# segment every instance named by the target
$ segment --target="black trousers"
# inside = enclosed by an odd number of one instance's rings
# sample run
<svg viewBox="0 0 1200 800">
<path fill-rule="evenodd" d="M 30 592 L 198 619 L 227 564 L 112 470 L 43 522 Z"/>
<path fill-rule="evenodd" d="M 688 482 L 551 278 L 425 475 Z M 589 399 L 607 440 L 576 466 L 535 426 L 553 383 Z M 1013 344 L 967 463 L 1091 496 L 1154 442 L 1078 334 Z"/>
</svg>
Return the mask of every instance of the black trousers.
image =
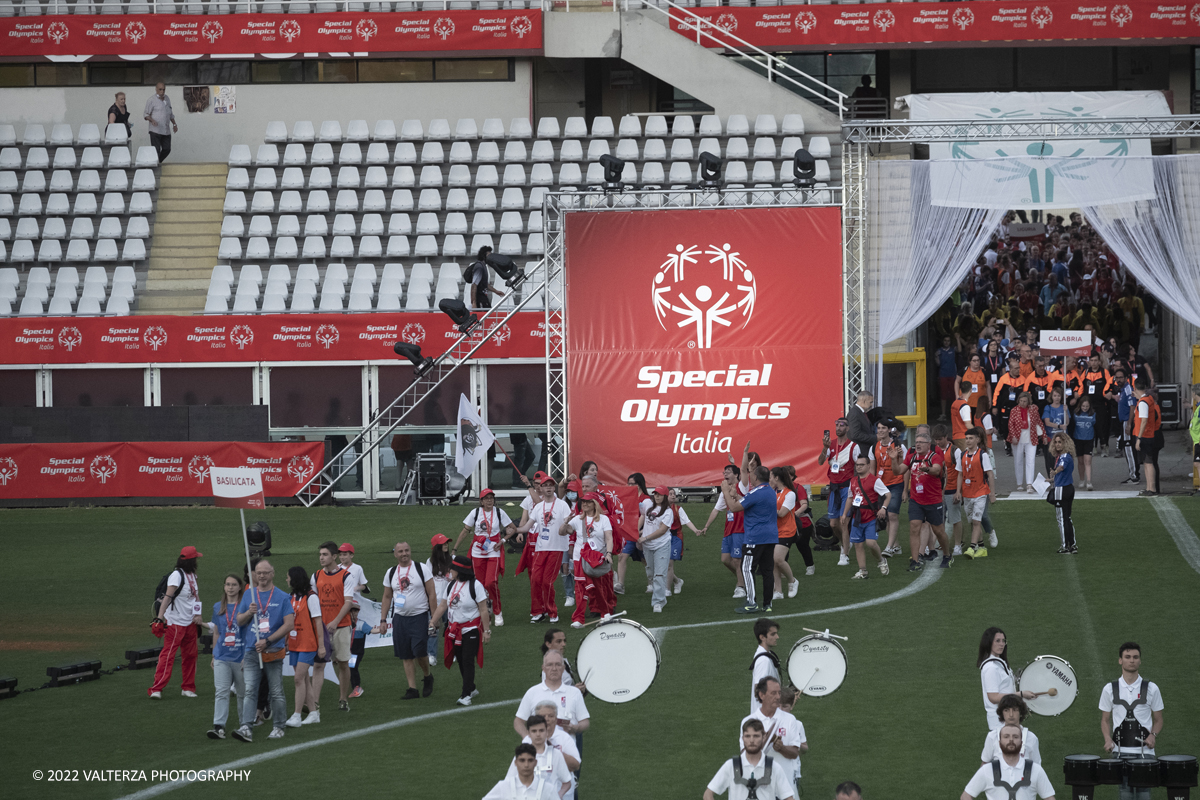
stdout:
<svg viewBox="0 0 1200 800">
<path fill-rule="evenodd" d="M 805 527 L 800 524 L 799 518 L 797 518 L 797 527 L 798 531 L 795 540 L 796 546 L 802 557 L 806 567 L 810 567 L 814 566 L 814 562 L 810 544 L 814 528 L 811 526 Z"/>
<path fill-rule="evenodd" d="M 352 639 L 351 653 L 354 658 L 352 659 L 354 666 L 351 667 L 351 683 L 352 687 L 356 687 L 361 686 L 360 665 L 365 653 L 365 637 Z"/>
<path fill-rule="evenodd" d="M 1051 487 L 1047 499 L 1056 508 L 1056 519 L 1060 532 L 1060 538 L 1064 547 L 1076 547 L 1075 533 L 1071 516 L 1073 500 L 1075 495 L 1075 488 L 1072 484 L 1064 487 Z"/>
<path fill-rule="evenodd" d="M 463 640 L 461 645 L 454 645 L 454 657 L 457 662 L 462 680 L 462 688 L 461 697 L 469 697 L 476 688 L 475 679 L 475 674 L 477 663 L 476 659 L 481 645 L 481 632 L 477 629 L 463 634 Z"/>
<path fill-rule="evenodd" d="M 742 569 L 746 592 L 747 605 L 754 605 L 758 599 L 755 590 L 755 574 L 762 576 L 763 596 L 758 604 L 762 609 L 770 606 L 773 598 L 774 590 L 774 553 L 775 543 L 767 543 L 743 547 Z"/>
<path fill-rule="evenodd" d="M 157 152 L 160 165 L 167 157 L 171 151 L 171 135 L 156 134 L 150 131 L 149 136 L 151 144 Z"/>
</svg>

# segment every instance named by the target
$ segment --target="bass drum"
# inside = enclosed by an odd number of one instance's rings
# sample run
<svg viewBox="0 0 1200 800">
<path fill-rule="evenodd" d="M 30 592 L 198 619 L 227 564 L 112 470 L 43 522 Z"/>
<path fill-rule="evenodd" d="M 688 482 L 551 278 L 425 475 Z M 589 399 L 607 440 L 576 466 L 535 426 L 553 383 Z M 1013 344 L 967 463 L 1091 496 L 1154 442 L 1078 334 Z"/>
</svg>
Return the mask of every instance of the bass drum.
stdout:
<svg viewBox="0 0 1200 800">
<path fill-rule="evenodd" d="M 847 673 L 848 661 L 844 648 L 837 640 L 814 634 L 802 638 L 796 642 L 789 655 L 787 665 L 789 678 L 792 684 L 805 695 L 813 697 L 825 696 L 837 690 L 843 682 Z"/>
<path fill-rule="evenodd" d="M 600 624 L 583 639 L 577 653 L 576 666 L 589 694 L 597 699 L 611 703 L 626 703 L 638 698 L 647 691 L 655 680 L 661 660 L 660 650 L 657 641 L 648 629 L 636 622 L 623 618 L 617 618 Z"/>
<path fill-rule="evenodd" d="M 1065 659 L 1051 655 L 1039 656 L 1022 670 L 1017 682 L 1018 692 L 1030 691 L 1042 695 L 1026 701 L 1028 708 L 1036 714 L 1047 716 L 1058 716 L 1069 708 L 1076 698 L 1078 689 L 1076 677 L 1072 667 Z M 1057 690 L 1055 696 L 1044 694 L 1051 689 Z"/>
</svg>

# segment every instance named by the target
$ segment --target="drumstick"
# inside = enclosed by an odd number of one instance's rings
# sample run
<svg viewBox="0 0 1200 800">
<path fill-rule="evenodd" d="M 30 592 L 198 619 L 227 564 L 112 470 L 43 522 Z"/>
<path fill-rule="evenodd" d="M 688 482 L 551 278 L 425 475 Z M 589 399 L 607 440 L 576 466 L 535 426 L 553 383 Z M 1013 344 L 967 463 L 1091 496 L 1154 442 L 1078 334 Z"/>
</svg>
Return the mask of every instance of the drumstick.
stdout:
<svg viewBox="0 0 1200 800">
<path fill-rule="evenodd" d="M 622 611 L 611 615 L 606 619 L 595 620 L 585 624 L 580 627 L 587 627 L 594 624 L 601 624 L 610 621 L 615 618 L 623 616 L 627 614 L 627 611 Z"/>
<path fill-rule="evenodd" d="M 1033 693 L 1035 698 L 1044 695 L 1048 695 L 1052 697 L 1056 696 L 1058 692 L 1057 688 L 1051 688 L 1042 692 Z"/>
<path fill-rule="evenodd" d="M 798 696 L 802 695 L 811 683 L 812 680 L 819 671 L 819 667 L 816 667 L 810 676 L 798 693 Z"/>
<path fill-rule="evenodd" d="M 848 641 L 848 637 L 834 634 L 831 634 L 827 628 L 825 631 L 820 631 L 806 628 L 802 628 L 804 631 L 820 635 L 821 636 L 835 638 Z"/>
</svg>

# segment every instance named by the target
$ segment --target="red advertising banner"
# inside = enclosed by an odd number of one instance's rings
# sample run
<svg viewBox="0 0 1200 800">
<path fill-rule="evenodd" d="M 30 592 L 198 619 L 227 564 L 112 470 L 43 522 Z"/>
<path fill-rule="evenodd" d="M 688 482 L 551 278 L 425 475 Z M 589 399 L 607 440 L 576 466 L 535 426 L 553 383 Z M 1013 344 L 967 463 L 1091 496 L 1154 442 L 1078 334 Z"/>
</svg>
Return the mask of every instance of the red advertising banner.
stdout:
<svg viewBox="0 0 1200 800">
<path fill-rule="evenodd" d="M 85 498 L 98 497 L 212 497 L 211 467 L 253 467 L 261 470 L 264 493 L 270 497 L 291 497 L 323 466 L 324 442 L 286 443 L 152 442 L 148 443 L 94 443 L 0 444 L 0 499 Z"/>
<path fill-rule="evenodd" d="M 420 345 L 424 355 L 437 356 L 449 348 L 460 335 L 447 316 L 439 313 L 396 313 L 392 314 L 344 314 L 18 318 L 0 319 L 0 363 L 13 364 L 256 362 L 261 361 L 351 361 L 395 359 L 393 346 L 398 340 Z M 545 357 L 544 313 L 519 313 L 476 354 L 481 358 Z"/>
<path fill-rule="evenodd" d="M 1088 4 L 1050 0 L 1025 4 L 977 0 L 973 2 L 916 2 L 857 5 L 826 5 L 692 8 L 693 12 L 706 20 L 704 24 L 733 34 L 755 46 L 766 48 L 812 45 L 816 47 L 930 43 L 998 41 L 1183 39 L 1200 37 L 1200 4 L 1165 4 L 1144 0 L 1121 3 Z M 675 10 L 670 23 L 670 28 L 695 39 L 695 20 Z M 704 46 L 721 47 L 720 42 L 704 38 Z"/>
<path fill-rule="evenodd" d="M 0 50 L 3 57 L 55 56 L 210 55 L 214 58 L 227 58 L 229 54 L 361 53 L 366 54 L 467 51 L 498 51 L 540 53 L 543 47 L 541 10 L 439 10 L 419 13 L 345 13 L 217 15 L 102 15 L 14 17 L 0 19 L 0 35 L 6 46 Z"/>
<path fill-rule="evenodd" d="M 823 471 L 816 466 L 822 433 L 843 413 L 841 243 L 839 208 L 791 208 L 573 213 L 566 216 L 568 448 L 572 468 L 587 459 L 596 461 L 604 482 L 620 483 L 632 472 L 643 472 L 649 484 L 702 485 L 717 483 L 730 454 L 739 462 L 747 440 L 768 466 L 793 464 L 801 482 L 822 482 Z"/>
</svg>

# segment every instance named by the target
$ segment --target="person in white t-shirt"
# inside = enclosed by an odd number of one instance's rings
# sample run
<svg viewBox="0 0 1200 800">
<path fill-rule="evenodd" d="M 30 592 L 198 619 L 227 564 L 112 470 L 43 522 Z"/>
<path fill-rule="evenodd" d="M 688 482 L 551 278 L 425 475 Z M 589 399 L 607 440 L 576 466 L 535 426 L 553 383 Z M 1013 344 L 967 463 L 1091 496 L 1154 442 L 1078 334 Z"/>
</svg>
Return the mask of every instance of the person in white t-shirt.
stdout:
<svg viewBox="0 0 1200 800">
<path fill-rule="evenodd" d="M 427 658 L 428 652 L 428 630 L 433 627 L 430 617 L 431 609 L 438 607 L 434 572 L 430 562 L 421 563 L 412 559 L 411 548 L 407 542 L 398 542 L 392 551 L 398 563 L 385 571 L 381 609 L 380 633 L 386 633 L 389 627 L 393 628 L 392 639 L 395 656 L 402 661 L 408 688 L 402 700 L 416 699 L 421 694 L 426 697 L 432 694 L 434 681 Z M 423 688 L 420 694 L 416 687 L 416 669 L 419 664 L 423 675 Z"/>
<path fill-rule="evenodd" d="M 780 658 L 774 651 L 779 639 L 779 626 L 776 621 L 766 618 L 759 618 L 754 624 L 753 629 L 758 645 L 752 660 L 751 702 L 750 707 L 752 713 L 758 710 L 760 703 L 757 695 L 756 688 L 761 680 L 768 677 L 780 680 Z"/>
<path fill-rule="evenodd" d="M 548 745 L 549 728 L 544 717 L 534 714 L 526 719 L 526 727 L 529 732 L 525 738 L 534 747 L 536 756 L 536 772 L 556 787 L 558 796 L 563 798 L 572 788 L 572 777 L 560 750 Z M 515 761 L 510 766 L 507 778 L 511 778 L 518 774 Z"/>
<path fill-rule="evenodd" d="M 1022 747 L 1019 755 L 1039 765 L 1042 761 L 1037 736 L 1022 724 L 1029 713 L 1026 703 L 1018 695 L 1008 694 L 1001 699 L 997 707 L 997 715 L 1004 725 L 1018 725 L 1022 730 Z M 999 744 L 999 728 L 989 731 L 980 756 L 982 764 L 988 764 L 1002 756 Z"/>
<path fill-rule="evenodd" d="M 542 775 L 537 774 L 537 753 L 532 744 L 523 743 L 516 746 L 514 762 L 516 774 L 508 776 L 499 782 L 484 796 L 483 800 L 557 800 L 560 796 L 556 787 Z"/>
<path fill-rule="evenodd" d="M 571 627 L 582 628 L 584 624 L 585 608 L 589 607 L 606 619 L 611 615 L 615 604 L 615 599 L 612 589 L 612 562 L 613 534 L 610 521 L 602 512 L 601 497 L 592 491 L 582 496 L 579 502 L 580 513 L 572 515 L 566 522 L 563 529 L 575 542 L 571 563 L 575 578 L 577 602 L 574 608 Z M 584 570 L 585 559 L 590 567 L 597 568 L 607 565 L 609 570 L 602 576 L 588 576 Z"/>
<path fill-rule="evenodd" d="M 1054 799 L 1054 790 L 1042 766 L 1021 756 L 1021 729 L 1019 725 L 1006 724 L 998 731 L 1001 757 L 979 768 L 963 791 L 960 800 L 971 800 L 983 794 L 988 800 L 1034 800 L 1039 797 L 1048 800 Z"/>
<path fill-rule="evenodd" d="M 765 677 L 756 685 L 756 697 L 759 701 L 759 708 L 743 719 L 742 724 L 752 719 L 757 719 L 762 723 L 766 737 L 764 751 L 772 757 L 777 765 L 785 769 L 793 782 L 799 771 L 799 756 L 808 749 L 802 724 L 790 713 L 780 708 L 781 686 L 777 678 Z"/>
<path fill-rule="evenodd" d="M 350 573 L 349 583 L 353 585 L 354 594 L 351 607 L 352 626 L 354 631 L 351 645 L 350 672 L 353 689 L 349 696 L 355 699 L 363 694 L 361 683 L 360 666 L 365 653 L 366 631 L 359 625 L 358 616 L 364 600 L 363 593 L 369 593 L 367 586 L 368 581 L 362 567 L 354 562 L 355 549 L 351 543 L 343 543 L 339 548 L 339 559 L 341 567 Z"/>
<path fill-rule="evenodd" d="M 536 541 L 532 565 L 530 569 L 531 601 L 531 623 L 537 623 L 548 616 L 551 623 L 558 622 L 558 610 L 555 598 L 555 582 L 564 567 L 564 556 L 568 548 L 569 537 L 562 533 L 563 526 L 570 515 L 570 506 L 556 496 L 556 482 L 548 476 L 541 483 L 541 500 L 532 506 L 526 522 L 518 528 L 519 532 L 535 537 Z"/>
<path fill-rule="evenodd" d="M 457 659 L 462 680 L 462 693 L 456 702 L 463 706 L 471 706 L 472 699 L 479 694 L 475 681 L 476 664 L 482 668 L 484 658 L 483 646 L 490 641 L 490 620 L 487 608 L 488 594 L 480 582 L 476 580 L 469 560 L 457 555 L 453 560 L 449 573 L 450 583 L 447 589 L 447 597 L 439 603 L 431 618 L 428 630 L 433 631 L 444 614 L 448 622 L 445 634 L 444 663 L 447 668 Z"/>
<path fill-rule="evenodd" d="M 1121 677 L 1103 687 L 1099 703 L 1105 750 L 1120 758 L 1136 758 L 1155 755 L 1155 745 L 1164 725 L 1163 714 L 1164 705 L 1160 689 L 1156 684 L 1140 676 L 1141 654 L 1140 646 L 1134 642 L 1125 642 L 1119 648 L 1119 662 L 1122 672 Z M 1151 790 L 1129 787 L 1127 774 L 1120 788 L 1120 800 L 1149 800 Z"/>
<path fill-rule="evenodd" d="M 514 730 L 521 736 L 528 735 L 526 721 L 533 713 L 538 703 L 544 700 L 552 702 L 557 710 L 558 726 L 571 736 L 590 728 L 590 715 L 581 691 L 576 687 L 563 683 L 564 664 L 561 654 L 554 650 L 548 650 L 543 658 L 542 668 L 546 679 L 526 691 L 520 703 L 514 719 Z"/>
<path fill-rule="evenodd" d="M 182 654 L 182 696 L 192 698 L 197 697 L 195 680 L 198 651 L 197 625 L 203 625 L 202 605 L 198 595 L 198 585 L 196 575 L 198 560 L 203 555 L 193 546 L 185 546 L 181 550 L 175 567 L 168 578 L 166 591 L 157 610 L 157 616 L 152 625 L 152 630 L 163 639 L 163 646 L 156 667 L 154 678 L 148 694 L 151 699 L 161 699 L 161 693 L 170 679 L 177 652 Z"/>
<path fill-rule="evenodd" d="M 775 762 L 775 757 L 763 752 L 767 737 L 762 722 L 757 719 L 747 719 L 742 726 L 743 750 L 739 755 L 725 761 L 707 786 L 703 796 L 705 800 L 715 800 L 716 795 L 728 792 L 728 800 L 748 800 L 753 797 L 757 800 L 793 800 L 796 794 L 791 772 Z"/>
<path fill-rule="evenodd" d="M 998 729 L 1003 725 L 997 713 L 998 704 L 1004 696 L 1016 693 L 1015 677 L 1008 663 L 1007 654 L 1007 639 L 1003 630 L 993 626 L 985 630 L 981 638 L 978 650 L 977 666 L 980 672 L 986 720 L 990 731 Z M 1034 694 L 1026 690 L 1018 695 L 1023 699 L 1032 699 Z"/>
<path fill-rule="evenodd" d="M 669 506 L 669 488 L 663 485 L 654 487 L 652 498 L 653 505 L 645 514 L 645 520 L 641 537 L 636 544 L 645 557 L 648 573 L 652 575 L 652 612 L 660 613 L 666 603 L 667 573 L 669 564 L 671 536 L 670 528 L 674 520 L 674 513 Z"/>
<path fill-rule="evenodd" d="M 456 554 L 465 535 L 472 534 L 470 554 L 476 576 L 485 587 L 491 600 L 491 608 L 497 628 L 504 624 L 498 578 L 504 574 L 505 564 L 504 544 L 518 532 L 516 526 L 504 511 L 496 507 L 494 490 L 485 487 L 480 493 L 480 505 L 471 511 L 463 521 L 463 527 L 454 544 L 452 555 Z"/>
</svg>

